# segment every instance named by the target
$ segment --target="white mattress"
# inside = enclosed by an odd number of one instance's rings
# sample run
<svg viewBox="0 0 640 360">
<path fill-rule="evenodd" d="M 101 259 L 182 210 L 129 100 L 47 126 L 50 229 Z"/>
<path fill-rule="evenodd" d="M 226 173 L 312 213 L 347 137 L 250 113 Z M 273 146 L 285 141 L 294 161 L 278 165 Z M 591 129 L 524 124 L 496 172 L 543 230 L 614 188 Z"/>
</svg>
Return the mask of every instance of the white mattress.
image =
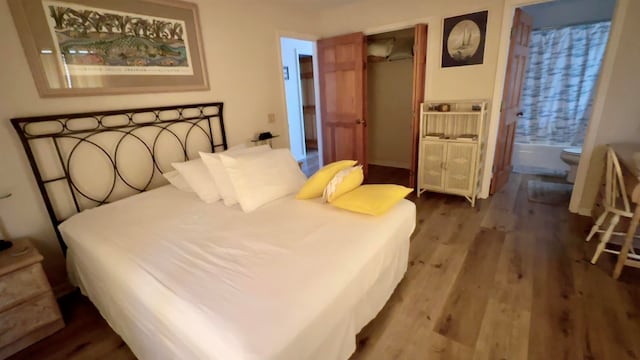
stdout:
<svg viewBox="0 0 640 360">
<path fill-rule="evenodd" d="M 410 236 L 415 226 L 415 204 L 404 200 L 383 216 L 375 217 L 349 213 L 315 201 L 300 201 L 289 197 L 275 201 L 249 214 L 243 213 L 239 207 L 226 207 L 220 202 L 205 205 L 191 193 L 181 192 L 170 185 L 75 215 L 59 226 L 69 248 L 68 267 L 71 278 L 94 303 L 115 331 L 119 333 L 139 359 L 347 359 L 355 349 L 355 336 L 381 309 L 406 271 Z"/>
</svg>

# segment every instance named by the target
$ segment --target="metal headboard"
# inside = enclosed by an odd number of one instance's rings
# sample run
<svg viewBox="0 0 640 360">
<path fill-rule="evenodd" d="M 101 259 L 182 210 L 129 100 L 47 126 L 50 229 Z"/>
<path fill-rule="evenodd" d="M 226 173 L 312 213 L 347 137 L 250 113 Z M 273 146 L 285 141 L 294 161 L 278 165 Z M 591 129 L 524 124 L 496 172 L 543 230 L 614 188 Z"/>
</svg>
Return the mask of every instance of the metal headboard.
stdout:
<svg viewBox="0 0 640 360">
<path fill-rule="evenodd" d="M 12 123 L 20 138 L 61 247 L 66 254 L 66 246 L 58 229 L 58 225 L 71 215 L 86 209 L 102 205 L 130 195 L 146 191 L 166 183 L 160 174 L 171 170 L 171 161 L 184 161 L 198 156 L 198 151 L 214 152 L 228 149 L 223 118 L 223 102 L 198 104 L 144 108 L 31 117 L 11 119 Z M 135 143 L 150 162 L 133 168 L 148 168 L 151 173 L 141 175 L 137 183 L 131 180 L 123 168 L 123 160 L 131 160 L 132 153 L 125 149 Z M 112 179 L 98 195 L 88 192 L 85 188 L 95 186 L 96 181 L 87 181 L 77 174 L 91 175 L 102 164 Z M 74 165 L 84 148 L 93 149 L 103 160 Z M 174 151 L 172 157 L 161 159 L 168 150 Z M 67 204 L 66 208 L 57 202 Z"/>
</svg>

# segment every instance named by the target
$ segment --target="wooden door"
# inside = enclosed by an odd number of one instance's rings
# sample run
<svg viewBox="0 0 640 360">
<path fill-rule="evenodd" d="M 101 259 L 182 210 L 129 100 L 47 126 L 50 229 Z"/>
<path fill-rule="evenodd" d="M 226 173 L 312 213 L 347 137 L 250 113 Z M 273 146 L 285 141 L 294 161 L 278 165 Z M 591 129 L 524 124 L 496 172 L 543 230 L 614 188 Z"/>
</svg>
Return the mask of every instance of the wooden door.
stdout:
<svg viewBox="0 0 640 360">
<path fill-rule="evenodd" d="M 362 164 L 366 176 L 367 170 L 367 147 L 365 108 L 365 87 L 366 83 L 365 68 L 365 40 L 363 32 L 318 40 L 318 68 L 322 130 L 323 160 L 325 164 L 338 160 L 351 159 L 357 160 Z"/>
<path fill-rule="evenodd" d="M 520 9 L 516 9 L 511 34 L 511 39 L 506 74 L 500 113 L 499 127 L 493 167 L 493 174 L 490 191 L 492 195 L 508 182 L 512 167 L 511 160 L 517 122 L 517 117 L 520 112 L 520 102 L 527 62 L 532 24 L 532 17 Z"/>
</svg>

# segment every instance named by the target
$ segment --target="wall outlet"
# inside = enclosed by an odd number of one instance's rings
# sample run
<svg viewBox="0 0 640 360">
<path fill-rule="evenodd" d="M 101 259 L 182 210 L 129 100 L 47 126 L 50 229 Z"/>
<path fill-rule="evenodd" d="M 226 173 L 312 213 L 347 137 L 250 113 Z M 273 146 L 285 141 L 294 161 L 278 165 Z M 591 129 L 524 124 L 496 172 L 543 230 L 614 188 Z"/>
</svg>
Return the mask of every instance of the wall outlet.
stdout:
<svg viewBox="0 0 640 360">
<path fill-rule="evenodd" d="M 274 113 L 269 113 L 268 116 L 268 123 L 270 124 L 274 124 L 276 122 L 276 118 Z"/>
</svg>

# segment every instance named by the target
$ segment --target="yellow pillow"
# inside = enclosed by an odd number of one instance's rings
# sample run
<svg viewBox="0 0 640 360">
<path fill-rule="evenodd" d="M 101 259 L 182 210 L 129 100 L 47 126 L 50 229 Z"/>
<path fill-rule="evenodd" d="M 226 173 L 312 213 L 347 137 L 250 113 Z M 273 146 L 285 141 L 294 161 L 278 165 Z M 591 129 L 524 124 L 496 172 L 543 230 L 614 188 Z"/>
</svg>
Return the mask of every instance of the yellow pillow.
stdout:
<svg viewBox="0 0 640 360">
<path fill-rule="evenodd" d="M 396 204 L 414 190 L 412 189 L 398 185 L 384 184 L 379 185 L 363 185 L 354 190 L 343 195 L 331 202 L 331 205 L 346 210 L 354 212 L 377 216 L 383 214 L 392 208 Z"/>
<path fill-rule="evenodd" d="M 343 160 L 328 164 L 316 172 L 313 176 L 308 179 L 296 196 L 297 199 L 310 199 L 322 196 L 324 190 L 327 185 L 336 174 L 343 169 L 351 167 L 355 165 L 358 162 L 354 160 Z"/>
<path fill-rule="evenodd" d="M 362 166 L 357 166 L 344 169 L 337 173 L 325 188 L 323 192 L 323 200 L 326 202 L 331 202 L 346 193 L 355 189 L 362 184 L 364 178 Z"/>
</svg>

